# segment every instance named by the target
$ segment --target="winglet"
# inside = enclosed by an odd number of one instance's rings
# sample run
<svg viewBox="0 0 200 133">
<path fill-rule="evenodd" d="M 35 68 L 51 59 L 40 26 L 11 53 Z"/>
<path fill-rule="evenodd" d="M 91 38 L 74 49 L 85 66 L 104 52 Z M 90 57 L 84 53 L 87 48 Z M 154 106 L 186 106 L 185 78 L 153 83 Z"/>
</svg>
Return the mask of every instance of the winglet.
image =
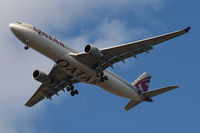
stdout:
<svg viewBox="0 0 200 133">
<path fill-rule="evenodd" d="M 188 27 L 184 29 L 185 32 L 189 32 L 191 28 L 192 27 Z"/>
</svg>

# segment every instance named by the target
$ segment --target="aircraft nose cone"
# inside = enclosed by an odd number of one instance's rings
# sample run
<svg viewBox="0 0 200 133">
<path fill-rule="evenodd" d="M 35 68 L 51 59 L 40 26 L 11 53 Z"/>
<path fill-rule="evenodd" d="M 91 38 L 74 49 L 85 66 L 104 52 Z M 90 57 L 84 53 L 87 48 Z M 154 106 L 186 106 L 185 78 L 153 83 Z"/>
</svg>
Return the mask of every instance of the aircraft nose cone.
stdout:
<svg viewBox="0 0 200 133">
<path fill-rule="evenodd" d="M 10 23 L 9 26 L 10 29 L 15 36 L 21 40 L 21 39 L 23 36 L 24 35 L 23 28 L 20 24 L 16 23 Z"/>
<path fill-rule="evenodd" d="M 16 24 L 12 23 L 11 24 L 10 22 L 9 27 L 13 33 L 16 33 L 17 29 L 16 28 Z"/>
<path fill-rule="evenodd" d="M 13 29 L 15 25 L 14 23 L 10 23 L 9 26 L 10 29 Z"/>
</svg>

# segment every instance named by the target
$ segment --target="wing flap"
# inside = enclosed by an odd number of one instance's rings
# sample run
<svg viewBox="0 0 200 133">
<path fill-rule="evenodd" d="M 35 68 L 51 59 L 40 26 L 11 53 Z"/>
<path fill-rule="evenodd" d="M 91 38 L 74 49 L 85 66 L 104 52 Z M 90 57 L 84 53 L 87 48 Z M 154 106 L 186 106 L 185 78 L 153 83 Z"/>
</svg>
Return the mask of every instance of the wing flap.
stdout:
<svg viewBox="0 0 200 133">
<path fill-rule="evenodd" d="M 102 64 L 101 65 L 101 66 L 103 70 L 109 67 L 117 62 L 123 61 L 128 58 L 131 57 L 138 58 L 135 56 L 141 53 L 145 53 L 144 52 L 148 53 L 148 51 L 153 49 L 154 48 L 150 45 L 148 46 L 146 46 L 138 48 L 134 50 L 130 50 L 127 52 L 123 53 L 119 53 L 115 56 L 111 57 L 113 58 L 109 58 Z M 107 54 L 108 57 L 110 57 L 112 56 Z"/>
</svg>

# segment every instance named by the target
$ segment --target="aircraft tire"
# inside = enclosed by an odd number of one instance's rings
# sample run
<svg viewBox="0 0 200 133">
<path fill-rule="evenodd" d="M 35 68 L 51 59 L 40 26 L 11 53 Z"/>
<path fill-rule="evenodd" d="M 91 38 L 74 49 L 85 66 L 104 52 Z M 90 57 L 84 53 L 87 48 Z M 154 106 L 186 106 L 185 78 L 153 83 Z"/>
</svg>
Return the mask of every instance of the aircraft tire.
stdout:
<svg viewBox="0 0 200 133">
<path fill-rule="evenodd" d="M 70 91 L 70 87 L 67 87 L 66 90 L 69 91 Z"/>
<path fill-rule="evenodd" d="M 71 93 L 71 96 L 74 96 L 75 95 L 73 91 L 71 91 L 70 95 Z"/>
<path fill-rule="evenodd" d="M 104 80 L 108 80 L 108 77 L 106 76 L 104 76 Z"/>
</svg>

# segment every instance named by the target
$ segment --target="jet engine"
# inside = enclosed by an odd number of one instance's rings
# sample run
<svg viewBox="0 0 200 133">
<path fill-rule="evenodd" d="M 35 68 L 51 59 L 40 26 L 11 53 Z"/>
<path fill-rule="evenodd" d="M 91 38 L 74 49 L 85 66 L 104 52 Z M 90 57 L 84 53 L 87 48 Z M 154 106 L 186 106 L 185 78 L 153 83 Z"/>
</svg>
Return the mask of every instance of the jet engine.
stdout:
<svg viewBox="0 0 200 133">
<path fill-rule="evenodd" d="M 94 46 L 89 44 L 90 45 L 86 45 L 84 49 L 85 53 L 89 54 L 90 55 L 95 57 L 96 58 L 102 58 L 103 57 L 103 53 L 100 51 L 102 50 L 100 50 Z"/>
<path fill-rule="evenodd" d="M 49 83 L 51 80 L 49 76 L 45 73 L 39 70 L 35 70 L 33 73 L 33 75 L 34 79 L 42 83 Z"/>
</svg>

